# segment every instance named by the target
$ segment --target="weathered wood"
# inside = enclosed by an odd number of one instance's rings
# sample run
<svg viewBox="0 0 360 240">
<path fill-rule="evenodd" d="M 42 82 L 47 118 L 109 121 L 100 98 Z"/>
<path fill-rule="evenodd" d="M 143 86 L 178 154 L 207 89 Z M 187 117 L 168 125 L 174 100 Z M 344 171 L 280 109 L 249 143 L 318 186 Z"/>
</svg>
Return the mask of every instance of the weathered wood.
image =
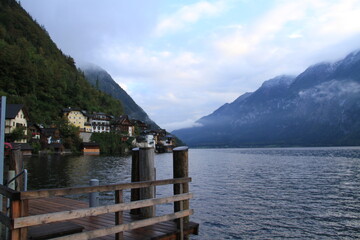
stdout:
<svg viewBox="0 0 360 240">
<path fill-rule="evenodd" d="M 50 197 L 61 196 L 81 194 L 95 192 L 102 192 L 120 190 L 149 187 L 150 186 L 155 186 L 172 184 L 190 182 L 192 178 L 181 178 L 179 179 L 169 179 L 153 181 L 148 181 L 129 183 L 115 184 L 105 185 L 90 187 L 91 186 L 84 187 L 62 188 L 54 189 L 36 190 L 32 191 L 20 192 L 20 199 L 33 199 Z"/>
<path fill-rule="evenodd" d="M 22 153 L 20 149 L 13 149 L 11 152 L 9 167 L 9 170 L 14 170 L 15 172 L 15 176 L 21 172 L 23 168 L 23 158 Z M 23 190 L 23 177 L 19 177 L 15 180 L 16 184 L 16 190 L 19 191 Z M 8 180 L 10 180 L 9 178 Z"/>
<path fill-rule="evenodd" d="M 182 218 L 178 219 L 177 220 L 177 226 L 179 230 L 179 233 L 177 237 L 177 240 L 184 240 L 184 219 Z M 179 208 L 180 207 L 179 211 L 183 211 L 184 210 L 183 207 L 183 201 L 178 202 L 180 203 L 180 204 Z M 183 189 L 181 184 L 179 184 L 180 186 L 180 194 L 184 193 L 183 192 Z"/>
<path fill-rule="evenodd" d="M 29 203 L 28 201 L 30 200 L 25 200 L 21 201 L 21 217 L 25 217 L 29 215 Z M 22 228 L 21 229 L 21 239 L 25 239 L 24 240 L 28 238 L 28 228 L 26 227 Z"/>
<path fill-rule="evenodd" d="M 132 161 L 131 178 L 131 182 L 138 182 L 140 181 L 139 174 L 139 148 L 135 148 L 133 149 L 132 150 Z M 136 188 L 132 188 L 134 189 L 131 189 L 131 201 L 136 201 L 140 200 L 140 189 Z M 132 209 L 130 213 L 136 215 L 140 214 L 140 209 Z"/>
<path fill-rule="evenodd" d="M 53 238 L 67 235 L 82 232 L 84 228 L 84 227 L 80 226 L 80 225 L 69 222 L 61 222 L 57 223 L 53 223 L 39 226 L 33 227 L 29 229 L 29 238 L 32 240 L 41 240 Z"/>
<path fill-rule="evenodd" d="M 154 181 L 155 179 L 154 158 L 154 148 L 140 148 L 139 155 L 139 180 L 142 181 Z M 153 186 L 148 186 L 150 187 L 142 188 L 140 190 L 140 198 L 141 200 L 146 199 L 150 199 L 155 197 L 155 187 Z M 155 216 L 155 206 L 152 206 L 140 209 L 140 215 L 144 217 L 150 217 L 148 218 Z"/>
<path fill-rule="evenodd" d="M 52 198 L 34 199 L 29 201 L 30 215 L 45 214 L 51 212 L 55 212 L 67 210 L 74 210 L 88 207 L 87 203 L 77 200 L 59 197 Z M 157 224 L 148 226 L 146 227 L 124 232 L 125 239 L 130 240 L 150 239 L 165 240 L 176 239 L 177 229 L 175 221 L 166 221 Z M 114 226 L 114 213 L 108 213 L 97 216 L 80 218 L 67 221 L 65 222 L 71 222 L 83 226 L 85 231 L 90 231 L 106 227 Z M 184 235 L 198 234 L 198 224 L 191 222 L 187 225 L 184 225 Z M 124 211 L 124 223 L 127 223 L 138 220 L 142 220 L 139 217 L 129 214 L 129 211 Z M 103 240 L 113 240 L 114 236 L 112 235 L 100 238 Z"/>
<path fill-rule="evenodd" d="M 178 178 L 184 178 L 188 177 L 189 173 L 188 172 L 188 148 L 186 147 L 179 147 L 174 149 L 173 150 L 173 175 L 175 179 Z M 189 184 L 187 183 L 182 183 L 182 193 L 186 193 L 189 192 Z M 180 188 L 180 184 L 174 184 L 174 194 L 179 194 L 181 193 Z M 180 204 L 175 202 L 174 206 L 174 210 L 175 212 L 180 210 Z M 184 201 L 183 206 L 184 210 L 189 208 L 189 201 Z"/>
<path fill-rule="evenodd" d="M 173 177 L 176 178 L 181 178 L 188 177 L 188 147 L 179 147 L 173 149 Z M 189 184 L 187 183 L 184 183 L 180 184 L 174 184 L 174 195 L 178 194 L 187 193 L 189 192 Z M 189 200 L 184 200 L 186 201 L 179 202 L 175 202 L 174 205 L 174 212 L 177 212 L 183 210 L 189 209 Z M 185 218 L 181 220 L 182 221 L 178 220 L 177 219 L 179 228 L 181 228 L 183 223 L 184 224 L 188 224 L 189 222 L 189 217 L 185 217 Z M 187 239 L 187 237 L 181 236 L 179 236 L 178 239 L 182 238 Z"/>
<path fill-rule="evenodd" d="M 11 200 L 19 200 L 20 198 L 20 192 L 14 190 L 5 186 L 0 184 L 0 194 Z"/>
<path fill-rule="evenodd" d="M 116 204 L 120 204 L 124 202 L 123 199 L 123 192 L 122 190 L 118 190 L 116 191 L 115 192 L 115 202 Z M 117 211 L 119 212 L 115 212 L 115 225 L 119 225 L 123 224 L 123 212 L 121 211 Z M 115 240 L 122 240 L 124 239 L 123 232 L 120 232 L 115 234 Z"/>
<path fill-rule="evenodd" d="M 188 216 L 193 214 L 193 210 L 192 209 L 188 209 L 183 211 L 156 217 L 150 218 L 129 223 L 101 229 L 97 230 L 89 231 L 85 232 L 57 238 L 54 239 L 59 240 L 83 240 L 90 239 L 98 237 L 101 237 L 117 233 L 123 231 L 133 230 L 139 228 L 152 225 L 158 223 Z"/>
<path fill-rule="evenodd" d="M 194 196 L 190 193 L 185 194 L 181 194 L 174 196 L 162 198 L 141 200 L 140 201 L 125 203 L 121 203 L 113 205 L 109 205 L 91 208 L 78 209 L 74 210 L 67 211 L 57 212 L 25 217 L 17 218 L 13 219 L 13 228 L 19 228 L 32 226 L 49 223 L 63 221 L 85 217 L 101 215 L 102 214 L 111 213 L 128 210 L 136 208 L 146 207 L 154 205 L 163 204 L 169 203 L 182 200 L 190 199 Z"/>
<path fill-rule="evenodd" d="M 21 201 L 19 200 L 15 200 L 11 202 L 11 219 L 15 219 L 21 217 Z M 21 240 L 21 229 L 15 229 L 12 225 L 11 232 L 11 240 Z"/>
</svg>

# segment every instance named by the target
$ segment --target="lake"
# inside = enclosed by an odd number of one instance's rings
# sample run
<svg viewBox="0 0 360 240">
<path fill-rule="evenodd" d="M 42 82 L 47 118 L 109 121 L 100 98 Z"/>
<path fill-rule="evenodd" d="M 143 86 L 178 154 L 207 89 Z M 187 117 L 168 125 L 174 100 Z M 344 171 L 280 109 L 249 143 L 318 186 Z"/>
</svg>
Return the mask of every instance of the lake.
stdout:
<svg viewBox="0 0 360 240">
<path fill-rule="evenodd" d="M 190 220 L 200 223 L 200 235 L 191 239 L 355 239 L 360 238 L 360 147 L 333 147 L 327 148 L 213 149 L 189 149 L 189 169 L 192 180 L 189 190 L 195 194 L 190 203 L 195 212 Z M 77 186 L 87 185 L 90 178 L 98 178 L 102 184 L 130 182 L 131 175 L 131 157 L 87 156 L 45 156 L 26 159 L 25 165 L 29 172 L 29 189 Z M 158 179 L 172 178 L 172 154 L 156 154 L 155 159 Z M 158 187 L 157 196 L 165 196 L 172 193 L 172 187 Z M 113 198 L 112 193 L 105 193 L 101 195 L 101 204 L 110 203 Z M 172 204 L 157 207 L 158 214 L 167 213 L 172 210 Z M 86 200 L 87 196 L 76 196 L 76 198 Z M 124 197 L 129 200 L 129 191 Z"/>
</svg>

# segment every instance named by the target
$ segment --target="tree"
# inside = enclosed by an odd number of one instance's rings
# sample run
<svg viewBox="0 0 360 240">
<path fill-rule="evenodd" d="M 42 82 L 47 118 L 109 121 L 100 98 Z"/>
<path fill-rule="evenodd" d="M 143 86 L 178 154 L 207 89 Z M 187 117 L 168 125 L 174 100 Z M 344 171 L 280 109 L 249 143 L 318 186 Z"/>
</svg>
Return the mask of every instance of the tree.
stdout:
<svg viewBox="0 0 360 240">
<path fill-rule="evenodd" d="M 9 140 L 12 142 L 19 141 L 25 138 L 25 134 L 26 128 L 23 126 L 18 126 L 20 127 L 16 127 L 9 135 Z"/>
</svg>

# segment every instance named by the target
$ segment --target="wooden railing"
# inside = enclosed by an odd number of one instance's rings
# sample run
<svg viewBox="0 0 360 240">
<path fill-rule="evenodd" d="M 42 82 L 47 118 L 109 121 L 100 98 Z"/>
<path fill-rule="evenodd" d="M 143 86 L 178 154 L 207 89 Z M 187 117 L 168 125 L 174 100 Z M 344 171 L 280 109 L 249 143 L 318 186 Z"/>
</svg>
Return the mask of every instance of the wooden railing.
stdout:
<svg viewBox="0 0 360 240">
<path fill-rule="evenodd" d="M 176 193 L 169 197 L 146 199 L 124 203 L 123 196 L 123 190 L 143 188 L 164 185 L 181 185 L 180 190 L 192 180 L 187 177 L 185 178 L 180 178 L 152 181 L 148 181 L 108 185 L 83 187 L 65 188 L 18 192 L 4 186 L 0 184 L 0 192 L 5 198 L 10 199 L 10 214 L 0 213 L 0 221 L 11 230 L 10 239 L 15 240 L 19 239 L 23 240 L 27 239 L 27 228 L 31 226 L 35 226 L 43 224 L 64 221 L 110 213 L 115 213 L 115 225 L 107 227 L 70 235 L 58 238 L 56 239 L 67 239 L 71 240 L 88 239 L 116 234 L 116 239 L 123 239 L 123 232 L 143 227 L 170 220 L 179 219 L 180 224 L 182 218 L 186 218 L 193 214 L 193 209 L 180 209 L 173 213 L 135 221 L 130 223 L 123 223 L 122 218 L 122 212 L 128 210 L 175 202 L 187 202 L 193 197 L 192 193 L 184 192 Z M 107 192 L 110 191 L 115 191 L 115 204 L 103 206 L 79 209 L 29 216 L 28 201 L 33 199 L 80 194 L 84 194 L 96 192 Z"/>
</svg>

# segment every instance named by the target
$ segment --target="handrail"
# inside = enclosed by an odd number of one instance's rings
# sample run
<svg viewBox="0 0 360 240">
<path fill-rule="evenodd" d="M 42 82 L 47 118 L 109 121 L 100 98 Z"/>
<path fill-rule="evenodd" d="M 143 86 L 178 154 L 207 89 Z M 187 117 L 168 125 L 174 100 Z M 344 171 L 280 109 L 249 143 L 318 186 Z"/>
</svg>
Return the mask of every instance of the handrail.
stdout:
<svg viewBox="0 0 360 240">
<path fill-rule="evenodd" d="M 126 189 L 143 188 L 152 186 L 182 184 L 190 182 L 192 178 L 179 178 L 151 181 L 115 184 L 99 186 L 70 188 L 53 189 L 22 192 L 18 192 L 1 185 L 0 186 L 0 193 L 4 192 L 6 196 L 18 196 L 18 198 L 11 198 L 12 201 L 11 216 L 7 216 L 4 214 L 0 214 L 0 221 L 11 229 L 12 233 L 16 235 L 15 239 L 23 239 L 22 235 L 22 231 L 26 232 L 28 227 L 51 223 L 101 215 L 111 213 L 120 214 L 124 211 L 141 208 L 149 207 L 161 204 L 176 202 L 188 201 L 193 197 L 193 193 L 183 193 L 172 195 L 168 197 L 146 199 L 128 202 L 129 203 L 118 202 L 115 204 L 103 206 L 84 208 L 27 216 L 27 209 L 28 200 L 52 196 L 60 196 L 85 193 L 100 191 L 115 191 L 116 195 L 122 196 L 122 191 Z M 118 222 L 115 219 L 115 226 L 106 227 L 102 227 L 93 230 L 58 238 L 73 240 L 87 239 L 110 235 L 115 233 L 122 237 L 123 231 L 131 230 L 150 225 L 166 221 L 187 217 L 193 214 L 193 209 L 180 209 L 182 210 L 160 216 L 156 216 L 127 223 Z"/>
<path fill-rule="evenodd" d="M 82 240 L 95 238 L 109 235 L 125 231 L 133 230 L 139 228 L 149 226 L 158 223 L 181 218 L 190 216 L 194 213 L 193 209 L 189 209 L 177 212 L 171 214 L 164 215 L 162 216 L 158 216 L 129 223 L 125 224 L 117 225 L 110 227 L 79 233 L 74 234 L 56 238 L 56 240 Z"/>
<path fill-rule="evenodd" d="M 184 194 L 180 194 L 169 197 L 149 199 L 136 201 L 133 202 L 116 204 L 97 207 L 86 208 L 50 213 L 23 217 L 19 218 L 15 218 L 13 221 L 14 226 L 13 227 L 14 229 L 33 226 L 50 223 L 69 220 L 74 219 L 85 217 L 90 217 L 97 216 L 103 214 L 112 213 L 116 212 L 129 210 L 137 208 L 147 207 L 156 205 L 169 203 L 177 201 L 189 200 L 193 197 L 193 193 L 188 193 Z"/>
<path fill-rule="evenodd" d="M 138 182 L 115 184 L 95 186 L 78 187 L 70 188 L 63 188 L 40 190 L 28 191 L 24 192 L 20 192 L 20 196 L 21 200 L 30 199 L 34 199 L 50 197 L 71 195 L 80 194 L 90 193 L 95 192 L 101 192 L 121 190 L 138 188 L 142 188 L 154 186 L 173 184 L 186 183 L 191 182 L 191 178 L 187 177 L 188 178 L 178 178 L 161 180 L 149 181 Z"/>
</svg>

